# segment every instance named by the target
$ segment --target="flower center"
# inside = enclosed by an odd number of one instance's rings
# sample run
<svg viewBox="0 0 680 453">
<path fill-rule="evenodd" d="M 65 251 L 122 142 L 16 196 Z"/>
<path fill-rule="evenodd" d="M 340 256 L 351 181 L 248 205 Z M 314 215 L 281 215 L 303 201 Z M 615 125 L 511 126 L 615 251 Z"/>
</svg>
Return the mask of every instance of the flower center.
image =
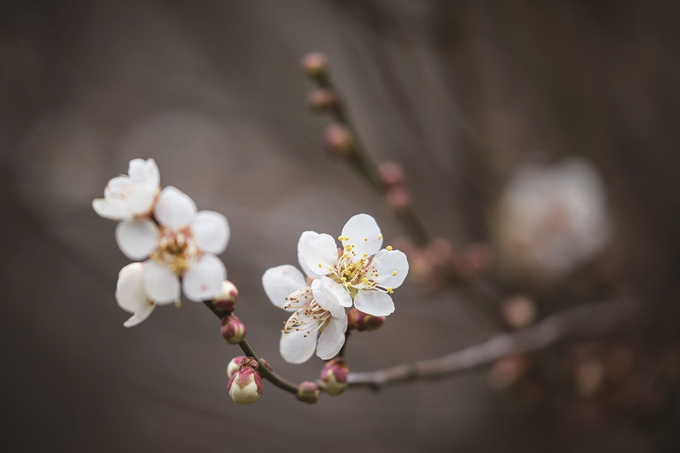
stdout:
<svg viewBox="0 0 680 453">
<path fill-rule="evenodd" d="M 151 257 L 154 261 L 159 262 L 168 267 L 179 276 L 188 268 L 191 261 L 198 257 L 199 251 L 193 239 L 188 231 L 177 231 L 166 228 L 162 231 L 158 249 L 153 252 Z"/>
</svg>

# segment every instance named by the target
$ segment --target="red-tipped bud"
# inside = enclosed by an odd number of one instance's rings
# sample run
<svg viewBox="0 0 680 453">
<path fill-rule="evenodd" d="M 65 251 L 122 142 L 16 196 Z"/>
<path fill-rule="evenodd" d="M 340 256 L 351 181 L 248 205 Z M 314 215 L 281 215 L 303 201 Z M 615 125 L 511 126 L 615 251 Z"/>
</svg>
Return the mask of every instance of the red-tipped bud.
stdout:
<svg viewBox="0 0 680 453">
<path fill-rule="evenodd" d="M 231 379 L 231 378 L 236 371 L 238 371 L 243 360 L 248 358 L 245 356 L 237 356 L 230 361 L 227 367 L 226 372 L 229 379 Z"/>
<path fill-rule="evenodd" d="M 212 301 L 213 306 L 219 311 L 229 314 L 234 311 L 236 301 L 238 297 L 238 289 L 231 281 L 225 280 L 222 285 L 221 291 Z"/>
<path fill-rule="evenodd" d="M 393 161 L 386 161 L 379 164 L 378 169 L 379 176 L 381 180 L 386 187 L 390 187 L 400 185 L 405 183 L 405 172 L 403 168 L 400 164 Z"/>
<path fill-rule="evenodd" d="M 305 381 L 300 384 L 297 391 L 296 398 L 301 401 L 309 404 L 313 404 L 317 402 L 320 394 L 320 390 L 317 384 L 311 381 Z"/>
<path fill-rule="evenodd" d="M 536 316 L 536 307 L 534 302 L 529 298 L 522 295 L 518 295 L 505 300 L 502 305 L 501 309 L 503 318 L 510 328 L 520 329 L 532 324 Z"/>
<path fill-rule="evenodd" d="M 387 204 L 392 210 L 397 211 L 402 211 L 407 209 L 411 207 L 412 203 L 412 199 L 408 189 L 403 185 L 390 186 L 385 194 L 385 199 Z"/>
<path fill-rule="evenodd" d="M 339 101 L 336 95 L 332 90 L 324 89 L 316 89 L 309 93 L 306 101 L 309 108 L 318 113 L 324 113 L 332 110 L 337 107 Z"/>
<path fill-rule="evenodd" d="M 236 316 L 231 315 L 222 318 L 221 329 L 221 333 L 224 339 L 230 344 L 238 344 L 245 338 L 246 334 L 246 328 L 244 324 Z"/>
<path fill-rule="evenodd" d="M 257 372 L 258 364 L 253 358 L 247 358 L 242 360 L 238 371 L 233 374 L 228 384 L 228 391 L 231 398 L 237 403 L 243 405 L 251 404 L 259 400 L 263 389 L 261 378 Z"/>
<path fill-rule="evenodd" d="M 381 317 L 366 314 L 354 308 L 348 314 L 348 329 L 355 329 L 359 331 L 370 331 L 375 330 L 382 326 L 385 321 L 385 317 L 379 316 Z"/>
<path fill-rule="evenodd" d="M 328 60 L 326 56 L 322 53 L 314 52 L 315 53 L 310 53 L 305 56 L 302 61 L 302 66 L 305 73 L 312 78 L 316 78 L 321 76 L 325 74 L 327 70 L 328 66 Z"/>
<path fill-rule="evenodd" d="M 340 358 L 335 358 L 327 363 L 321 371 L 320 380 L 322 389 L 331 395 L 337 395 L 344 392 L 348 385 L 347 377 L 348 379 L 349 370 L 344 359 Z"/>
<path fill-rule="evenodd" d="M 331 155 L 347 158 L 353 157 L 355 153 L 355 143 L 352 135 L 348 128 L 338 123 L 328 125 L 324 132 L 323 139 L 324 146 Z"/>
</svg>

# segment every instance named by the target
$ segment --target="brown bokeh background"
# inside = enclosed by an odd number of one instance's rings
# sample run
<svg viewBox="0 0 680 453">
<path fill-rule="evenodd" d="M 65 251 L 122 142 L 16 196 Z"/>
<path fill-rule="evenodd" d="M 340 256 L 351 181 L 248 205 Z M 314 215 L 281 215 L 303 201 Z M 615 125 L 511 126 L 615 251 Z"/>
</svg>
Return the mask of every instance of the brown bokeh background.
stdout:
<svg viewBox="0 0 680 453">
<path fill-rule="evenodd" d="M 296 381 L 316 377 L 321 363 L 316 358 L 301 366 L 286 365 L 278 354 L 278 329 L 285 316 L 267 301 L 259 278 L 269 266 L 296 262 L 296 239 L 307 229 L 337 234 L 350 215 L 365 211 L 375 216 L 389 241 L 405 233 L 374 193 L 343 165 L 328 158 L 320 147 L 320 132 L 327 121 L 308 112 L 303 101 L 312 84 L 300 73 L 299 60 L 308 51 L 324 51 L 362 137 L 377 160 L 396 159 L 408 168 L 417 209 L 432 232 L 462 245 L 490 238 L 489 211 L 505 181 L 522 160 L 536 151 L 552 158 L 574 154 L 591 160 L 603 175 L 616 227 L 608 275 L 645 301 L 647 326 L 664 341 L 678 321 L 662 309 L 676 300 L 680 249 L 680 180 L 677 176 L 680 127 L 680 7 L 672 1 L 346 1 L 60 1 L 26 0 L 0 3 L 0 262 L 3 433 L 0 442 L 3 451 L 312 451 L 621 451 L 677 451 L 678 414 L 674 394 L 668 394 L 668 408 L 652 428 L 643 428 L 624 416 L 594 430 L 573 428 L 553 409 L 527 410 L 519 401 L 490 391 L 483 370 L 445 380 L 406 384 L 375 393 L 359 390 L 308 407 L 268 385 L 259 403 L 243 408 L 231 402 L 226 390 L 225 364 L 239 352 L 219 338 L 219 322 L 201 305 L 187 303 L 180 309 L 163 307 L 139 327 L 124 329 L 126 314 L 116 306 L 113 293 L 118 270 L 129 261 L 116 248 L 113 223 L 95 216 L 90 204 L 111 177 L 126 170 L 129 159 L 154 157 L 160 168 L 162 185 L 174 185 L 194 198 L 200 208 L 226 213 L 232 228 L 232 241 L 222 257 L 241 294 L 237 313 L 247 323 L 250 342 L 278 371 Z M 483 340 L 493 333 L 449 289 L 425 296 L 409 281 L 395 295 L 397 311 L 379 332 L 353 336 L 346 353 L 353 370 L 370 370 L 409 360 L 439 355 Z"/>
</svg>

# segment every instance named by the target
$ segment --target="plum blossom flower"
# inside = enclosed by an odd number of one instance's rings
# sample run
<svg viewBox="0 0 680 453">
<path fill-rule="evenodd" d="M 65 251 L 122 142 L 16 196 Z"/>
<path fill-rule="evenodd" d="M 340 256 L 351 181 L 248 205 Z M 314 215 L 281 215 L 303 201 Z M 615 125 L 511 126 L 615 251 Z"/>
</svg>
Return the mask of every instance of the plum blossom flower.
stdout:
<svg viewBox="0 0 680 453">
<path fill-rule="evenodd" d="M 133 314 L 124 324 L 125 327 L 132 327 L 144 321 L 153 311 L 156 305 L 147 295 L 144 289 L 143 269 L 144 267 L 143 263 L 132 263 L 122 268 L 119 274 L 115 296 L 118 304 L 123 310 Z"/>
<path fill-rule="evenodd" d="M 329 359 L 336 355 L 344 344 L 345 338 L 344 334 L 347 328 L 347 318 L 344 308 L 327 297 L 322 297 L 318 302 L 313 295 L 313 288 L 318 286 L 319 280 L 310 281 L 293 265 L 281 265 L 267 270 L 262 277 L 264 289 L 273 304 L 288 311 L 294 311 L 289 319 L 284 323 L 280 343 L 280 353 L 285 360 L 291 363 L 303 363 L 311 357 L 316 349 L 317 356 L 325 360 Z"/>
<path fill-rule="evenodd" d="M 104 191 L 104 198 L 94 199 L 92 205 L 96 213 L 102 217 L 114 220 L 130 220 L 134 218 L 148 216 L 152 211 L 155 200 L 159 192 L 160 177 L 158 168 L 154 160 L 132 159 L 129 164 L 128 175 L 123 175 L 110 179 Z"/>
<path fill-rule="evenodd" d="M 223 252 L 227 245 L 230 234 L 229 226 L 225 217 L 221 214 L 211 211 L 197 211 L 195 202 L 184 193 L 173 187 L 166 187 L 158 196 L 153 213 L 158 224 L 149 218 L 139 218 L 119 223 L 116 230 L 116 240 L 123 253 L 132 260 L 141 260 L 149 257 L 143 268 L 143 287 L 150 300 L 160 304 L 170 303 L 179 300 L 180 290 L 180 278 L 183 291 L 187 298 L 193 301 L 201 301 L 211 299 L 221 292 L 223 282 L 226 278 L 226 270 L 222 262 L 215 255 Z"/>
<path fill-rule="evenodd" d="M 394 304 L 390 295 L 394 289 L 402 284 L 408 272 L 409 265 L 405 254 L 390 247 L 381 250 L 383 236 L 374 218 L 366 214 L 358 214 L 349 219 L 343 228 L 339 238 L 344 248 L 338 249 L 335 241 L 329 234 L 320 234 L 310 231 L 303 233 L 299 241 L 298 252 L 301 265 L 310 276 L 315 278 L 312 288 L 316 301 L 328 299 L 343 307 L 355 306 L 359 310 L 372 316 L 386 316 L 394 312 Z"/>
</svg>

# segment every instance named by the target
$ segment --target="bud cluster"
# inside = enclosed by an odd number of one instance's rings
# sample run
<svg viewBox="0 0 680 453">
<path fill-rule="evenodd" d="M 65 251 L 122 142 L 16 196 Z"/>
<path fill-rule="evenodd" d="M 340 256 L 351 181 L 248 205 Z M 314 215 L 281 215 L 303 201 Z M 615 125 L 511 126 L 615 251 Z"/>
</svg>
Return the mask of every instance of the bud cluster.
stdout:
<svg viewBox="0 0 680 453">
<path fill-rule="evenodd" d="M 259 400 L 263 389 L 262 380 L 257 371 L 259 366 L 258 362 L 254 359 L 249 357 L 242 357 L 237 371 L 233 372 L 228 384 L 228 391 L 231 398 L 237 403 L 243 405 L 251 404 Z M 232 362 L 236 361 L 238 357 L 232 360 Z M 229 366 L 226 372 L 229 373 Z M 233 364 L 230 361 L 230 366 Z"/>
</svg>

